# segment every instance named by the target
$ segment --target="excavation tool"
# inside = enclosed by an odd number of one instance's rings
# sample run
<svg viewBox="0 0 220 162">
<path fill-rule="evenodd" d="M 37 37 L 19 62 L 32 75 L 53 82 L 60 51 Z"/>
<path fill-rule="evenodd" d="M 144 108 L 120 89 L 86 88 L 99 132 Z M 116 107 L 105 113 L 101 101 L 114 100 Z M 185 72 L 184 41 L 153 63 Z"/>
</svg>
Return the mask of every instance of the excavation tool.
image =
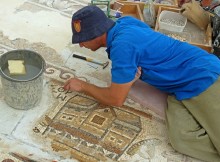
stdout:
<svg viewBox="0 0 220 162">
<path fill-rule="evenodd" d="M 73 54 L 73 57 L 84 60 L 90 62 L 97 64 L 102 66 L 104 70 L 108 65 L 109 63 L 109 61 L 108 61 L 104 63 L 100 62 L 96 60 L 93 60 L 93 59 L 82 56 L 75 54 Z"/>
</svg>

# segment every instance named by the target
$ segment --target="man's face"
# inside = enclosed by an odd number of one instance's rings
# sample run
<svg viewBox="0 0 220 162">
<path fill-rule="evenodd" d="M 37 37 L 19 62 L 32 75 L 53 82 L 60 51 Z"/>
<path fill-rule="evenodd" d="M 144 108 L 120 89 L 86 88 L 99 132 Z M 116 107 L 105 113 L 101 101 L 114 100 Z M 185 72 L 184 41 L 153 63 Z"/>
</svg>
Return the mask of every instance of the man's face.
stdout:
<svg viewBox="0 0 220 162">
<path fill-rule="evenodd" d="M 101 47 L 103 47 L 103 44 L 100 38 L 101 37 L 97 37 L 97 38 L 84 42 L 79 43 L 80 47 L 84 47 L 93 51 L 95 51 Z"/>
</svg>

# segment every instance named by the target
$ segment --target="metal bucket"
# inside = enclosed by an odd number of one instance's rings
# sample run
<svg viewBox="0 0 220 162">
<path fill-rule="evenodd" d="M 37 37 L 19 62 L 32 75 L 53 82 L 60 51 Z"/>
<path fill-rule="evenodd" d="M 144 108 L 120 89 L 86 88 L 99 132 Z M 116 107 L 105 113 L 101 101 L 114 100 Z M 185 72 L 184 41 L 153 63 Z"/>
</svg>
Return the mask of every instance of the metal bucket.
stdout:
<svg viewBox="0 0 220 162">
<path fill-rule="evenodd" d="M 2 86 L 5 102 L 10 106 L 17 109 L 22 109 L 26 110 L 35 107 L 40 101 L 42 97 L 43 85 L 43 74 L 45 67 L 45 61 L 42 56 L 37 53 L 33 51 L 27 50 L 13 50 L 8 52 L 7 52 L 0 57 L 0 70 Z M 15 76 L 10 75 L 8 68 L 8 60 L 24 60 L 24 62 L 26 69 L 26 74 L 24 75 L 13 75 Z"/>
</svg>

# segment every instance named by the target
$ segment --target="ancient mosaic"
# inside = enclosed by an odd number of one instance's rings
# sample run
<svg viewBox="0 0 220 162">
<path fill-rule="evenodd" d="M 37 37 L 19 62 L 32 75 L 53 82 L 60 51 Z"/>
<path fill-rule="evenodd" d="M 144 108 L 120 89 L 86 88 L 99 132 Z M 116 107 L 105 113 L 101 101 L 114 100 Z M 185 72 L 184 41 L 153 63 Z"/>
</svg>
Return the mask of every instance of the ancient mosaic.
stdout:
<svg viewBox="0 0 220 162">
<path fill-rule="evenodd" d="M 53 103 L 48 107 L 48 111 L 39 119 L 34 119 L 34 125 L 31 129 L 33 134 L 33 139 L 46 141 L 43 145 L 44 151 L 48 152 L 52 155 L 54 153 L 63 157 L 63 159 L 70 159 L 69 161 L 76 159 L 87 162 L 108 161 L 128 162 L 133 161 L 148 162 L 152 161 L 171 162 L 196 162 L 197 160 L 181 154 L 174 151 L 170 144 L 167 136 L 165 122 L 148 110 L 130 99 L 127 99 L 125 105 L 121 107 L 112 107 L 100 104 L 95 100 L 87 95 L 75 92 L 64 91 L 63 84 L 66 80 L 72 77 L 76 77 L 85 81 L 90 82 L 88 78 L 84 76 L 79 76 L 75 74 L 74 69 L 68 69 L 59 65 L 65 65 L 65 63 L 57 51 L 41 42 L 34 42 L 21 38 L 11 39 L 6 36 L 0 31 L 0 55 L 8 51 L 15 49 L 29 49 L 39 53 L 44 57 L 47 62 L 47 66 L 44 73 L 46 85 L 49 86 L 50 91 L 53 96 Z M 70 18 L 74 12 L 83 6 L 87 5 L 88 0 L 67 0 L 63 1 L 59 0 L 27 0 L 22 5 L 17 8 L 16 12 L 28 10 L 34 13 L 44 10 L 55 12 Z M 4 153 L 0 152 L 0 162 L 35 162 L 33 154 L 27 155 L 8 152 Z M 32 147 L 32 143 L 19 139 L 20 143 Z M 6 135 L 10 139 L 17 140 L 11 133 Z M 1 90 L 0 92 L 0 99 L 4 98 Z M 51 162 L 51 160 L 39 160 L 45 162 Z M 55 151 L 50 153 L 51 148 Z"/>
<path fill-rule="evenodd" d="M 132 107 L 132 105 L 125 105 L 121 107 L 112 107 L 100 104 L 92 98 L 81 93 L 65 91 L 62 86 L 64 81 L 72 77 L 77 77 L 88 82 L 90 81 L 84 77 L 79 77 L 75 75 L 73 71 L 63 68 L 57 67 L 51 64 L 47 64 L 45 76 L 50 79 L 49 85 L 56 101 L 46 114 L 39 120 L 33 130 L 37 136 L 51 141 L 50 148 L 51 146 L 55 152 L 62 152 L 67 151 L 72 158 L 87 162 L 91 162 L 106 161 L 110 160 L 115 161 L 120 161 L 127 160 L 137 154 L 141 155 L 143 160 L 148 160 L 156 158 L 157 153 L 156 149 L 161 148 L 160 159 L 177 159 L 181 161 L 191 161 L 190 158 L 175 152 L 169 145 L 167 148 L 167 138 L 164 130 L 165 122 L 155 117 L 152 114 L 144 112 Z M 158 123 L 160 123 L 158 128 Z"/>
<path fill-rule="evenodd" d="M 50 85 L 55 98 L 60 102 L 55 105 L 33 130 L 33 131 L 46 137 L 52 140 L 51 146 L 57 151 L 69 150 L 74 158 L 78 157 L 80 160 L 89 161 L 105 161 L 107 157 L 114 160 L 118 160 L 132 142 L 136 140 L 142 129 L 141 117 L 137 114 L 133 112 L 131 108 L 126 106 L 121 108 L 104 106 L 98 103 L 93 99 L 85 95 L 74 92 L 63 91 L 61 82 L 53 79 Z M 44 74 L 48 76 L 58 71 L 55 67 L 48 66 Z M 75 77 L 73 74 L 60 71 L 60 80 L 70 77 Z M 147 118 L 152 116 L 146 114 L 142 114 Z M 130 148 L 130 152 L 132 152 L 132 148 Z"/>
</svg>

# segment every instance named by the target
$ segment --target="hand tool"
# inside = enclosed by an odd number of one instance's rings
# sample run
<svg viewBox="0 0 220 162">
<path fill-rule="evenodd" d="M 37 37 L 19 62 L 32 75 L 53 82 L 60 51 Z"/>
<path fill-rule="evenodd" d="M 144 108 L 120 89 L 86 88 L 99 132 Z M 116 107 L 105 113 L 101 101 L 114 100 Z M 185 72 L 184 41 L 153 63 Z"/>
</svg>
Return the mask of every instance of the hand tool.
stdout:
<svg viewBox="0 0 220 162">
<path fill-rule="evenodd" d="M 75 54 L 73 54 L 73 57 L 84 60 L 90 62 L 103 66 L 103 70 L 104 69 L 108 66 L 109 62 L 110 61 L 108 61 L 104 63 L 102 63 L 96 60 L 93 60 L 93 59 L 82 56 Z"/>
</svg>

